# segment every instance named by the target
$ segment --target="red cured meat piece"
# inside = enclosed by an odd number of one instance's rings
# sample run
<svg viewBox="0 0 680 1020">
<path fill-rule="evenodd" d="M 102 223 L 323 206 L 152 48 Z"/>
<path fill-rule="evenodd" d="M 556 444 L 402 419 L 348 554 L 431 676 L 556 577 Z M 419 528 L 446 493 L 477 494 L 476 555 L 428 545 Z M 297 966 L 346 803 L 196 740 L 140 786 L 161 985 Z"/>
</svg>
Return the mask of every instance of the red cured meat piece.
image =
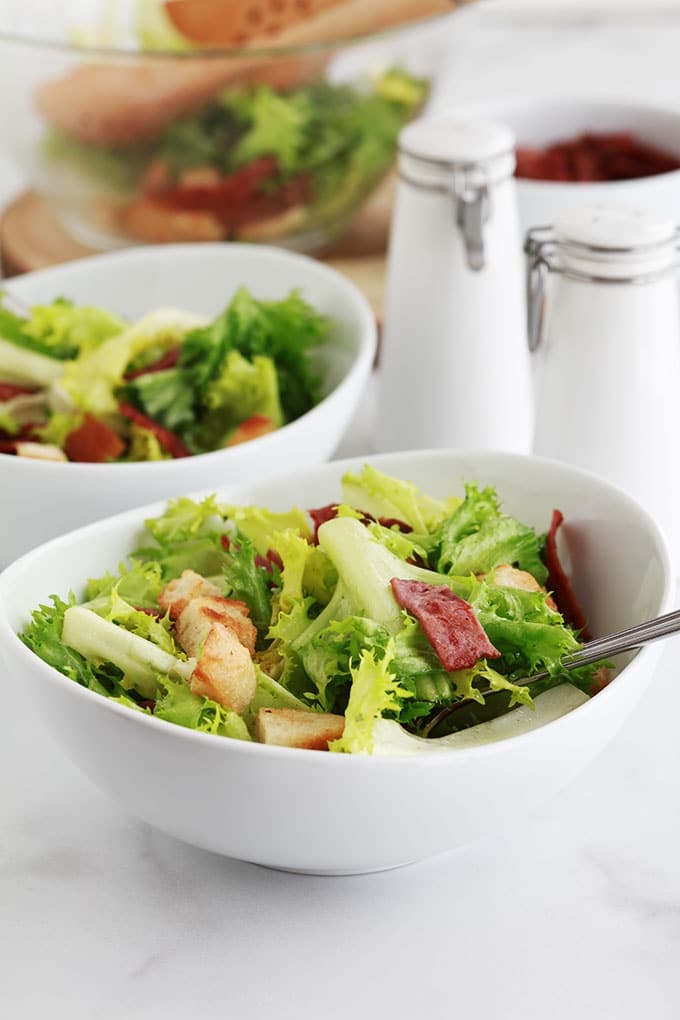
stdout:
<svg viewBox="0 0 680 1020">
<path fill-rule="evenodd" d="M 227 228 L 235 228 L 283 212 L 289 208 L 309 201 L 311 190 L 309 175 L 304 173 L 282 182 L 278 179 L 279 170 L 275 159 L 269 156 L 263 156 L 214 183 L 195 185 L 174 185 L 150 191 L 148 196 L 160 205 L 180 210 L 209 212 L 218 217 Z"/>
<path fill-rule="evenodd" d="M 336 517 L 337 515 L 338 504 L 329 504 L 320 508 L 307 511 L 313 522 L 314 526 L 314 533 L 312 539 L 312 544 L 318 544 L 318 529 L 323 523 Z M 367 511 L 359 510 L 361 517 L 361 523 L 365 524 L 376 522 L 386 528 L 396 528 L 403 533 L 409 533 L 414 530 L 410 525 L 400 519 L 381 517 L 377 519 Z"/>
<path fill-rule="evenodd" d="M 39 391 L 34 387 L 28 387 L 7 382 L 0 382 L 0 402 L 8 401 L 17 396 L 24 395 L 30 395 Z"/>
<path fill-rule="evenodd" d="M 262 567 L 272 574 L 273 571 L 273 566 L 277 566 L 279 570 L 283 570 L 283 562 L 279 554 L 274 550 L 271 549 L 267 551 L 266 556 L 261 556 L 260 554 L 256 554 L 255 559 L 256 566 Z"/>
<path fill-rule="evenodd" d="M 560 562 L 557 550 L 557 533 L 564 519 L 562 513 L 556 508 L 553 512 L 550 528 L 546 538 L 544 560 L 548 571 L 547 588 L 551 592 L 561 614 L 565 620 L 569 624 L 578 632 L 581 639 L 585 642 L 592 640 L 584 613 L 578 601 L 571 584 Z"/>
<path fill-rule="evenodd" d="M 125 444 L 113 429 L 90 414 L 86 414 L 81 425 L 68 434 L 64 443 L 64 450 L 69 460 L 76 462 L 93 463 L 103 463 L 117 458 L 124 452 Z"/>
<path fill-rule="evenodd" d="M 269 573 L 273 573 L 273 567 L 275 564 L 281 571 L 283 568 L 283 562 L 279 554 L 274 549 L 269 549 L 264 557 L 258 553 L 254 557 L 255 565 L 266 569 Z M 230 539 L 227 535 L 222 535 L 220 540 L 222 546 L 225 551 L 229 551 L 232 547 L 232 543 Z"/>
<path fill-rule="evenodd" d="M 423 582 L 393 578 L 390 583 L 398 604 L 417 619 L 442 665 L 449 672 L 473 667 L 481 658 L 498 658 L 501 654 L 490 642 L 469 603 L 459 597 L 445 585 L 433 585 Z"/>
<path fill-rule="evenodd" d="M 126 381 L 130 381 L 138 377 L 175 367 L 180 357 L 180 348 L 176 347 L 169 350 L 156 361 L 143 368 L 125 373 L 124 377 Z"/>
<path fill-rule="evenodd" d="M 132 405 L 122 401 L 119 406 L 120 415 L 150 431 L 155 435 L 161 447 L 175 458 L 190 456 L 189 450 L 177 435 L 145 415 Z"/>
<path fill-rule="evenodd" d="M 318 544 L 318 530 L 321 525 L 327 521 L 333 519 L 337 516 L 338 504 L 329 504 L 320 508 L 312 509 L 307 511 L 314 525 L 314 531 L 312 539 L 312 544 Z"/>
</svg>

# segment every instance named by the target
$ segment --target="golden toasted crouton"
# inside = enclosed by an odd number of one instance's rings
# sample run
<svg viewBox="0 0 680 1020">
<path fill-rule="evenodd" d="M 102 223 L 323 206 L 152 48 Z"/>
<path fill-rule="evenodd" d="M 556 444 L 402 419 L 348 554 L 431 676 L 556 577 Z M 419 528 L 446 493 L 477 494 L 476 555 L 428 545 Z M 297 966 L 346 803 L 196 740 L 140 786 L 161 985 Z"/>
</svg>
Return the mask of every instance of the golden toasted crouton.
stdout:
<svg viewBox="0 0 680 1020">
<path fill-rule="evenodd" d="M 175 633 L 182 648 L 190 655 L 197 655 L 210 628 L 214 623 L 219 623 L 234 633 L 237 638 L 247 649 L 250 655 L 254 654 L 257 631 L 253 623 L 248 618 L 248 607 L 244 602 L 213 596 L 194 598 L 184 607 L 175 622 Z"/>
<path fill-rule="evenodd" d="M 220 170 L 213 166 L 207 165 L 202 165 L 191 167 L 180 173 L 177 184 L 183 187 L 195 187 L 199 188 L 204 187 L 210 188 L 220 184 L 223 178 Z"/>
<path fill-rule="evenodd" d="M 158 598 L 158 603 L 165 612 L 169 610 L 171 618 L 176 619 L 189 602 L 194 599 L 214 596 L 221 597 L 221 593 L 217 586 L 210 582 L 194 571 L 190 570 L 185 570 L 180 577 L 170 581 L 161 592 Z"/>
<path fill-rule="evenodd" d="M 16 443 L 16 455 L 22 457 L 48 461 L 54 461 L 63 462 L 67 461 L 67 457 L 63 451 L 55 445 L 22 440 Z"/>
<path fill-rule="evenodd" d="M 508 564 L 503 564 L 495 567 L 491 573 L 491 579 L 493 583 L 499 586 L 512 588 L 532 592 L 543 592 L 547 594 L 545 588 L 541 586 L 529 572 L 518 569 Z M 557 611 L 557 606 L 552 597 L 548 596 L 545 602 L 551 610 Z"/>
<path fill-rule="evenodd" d="M 224 240 L 227 236 L 227 230 L 218 218 L 211 211 L 197 210 L 174 209 L 150 196 L 135 199 L 128 203 L 120 212 L 120 226 L 133 239 L 155 243 L 166 243 L 190 241 L 215 241 Z"/>
<path fill-rule="evenodd" d="M 190 689 L 197 695 L 209 698 L 240 714 L 247 708 L 254 695 L 256 687 L 256 676 L 255 667 L 249 652 L 233 632 L 218 622 L 210 626 L 204 641 L 199 659 L 189 682 Z"/>
<path fill-rule="evenodd" d="M 320 713 L 295 709 L 261 708 L 257 715 L 255 727 L 256 737 L 259 742 L 272 745 L 321 750 L 328 750 L 328 743 L 341 737 L 344 730 L 345 720 L 343 716 L 327 713 Z"/>
</svg>

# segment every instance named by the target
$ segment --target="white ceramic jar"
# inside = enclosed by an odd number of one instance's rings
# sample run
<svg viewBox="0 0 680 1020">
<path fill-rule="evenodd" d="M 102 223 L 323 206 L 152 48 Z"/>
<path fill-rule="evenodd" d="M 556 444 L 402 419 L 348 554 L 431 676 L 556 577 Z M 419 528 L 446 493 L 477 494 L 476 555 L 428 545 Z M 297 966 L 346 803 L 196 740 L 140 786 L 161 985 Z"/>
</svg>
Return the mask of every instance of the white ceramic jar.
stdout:
<svg viewBox="0 0 680 1020">
<path fill-rule="evenodd" d="M 404 129 L 400 137 L 399 181 L 389 243 L 385 313 L 378 381 L 376 440 L 382 450 L 442 447 L 489 449 L 530 452 L 533 412 L 523 279 L 522 237 L 519 229 L 514 178 L 514 137 L 505 127 L 489 122 L 441 117 L 420 119 Z"/>
<path fill-rule="evenodd" d="M 537 397 L 534 452 L 579 465 L 624 488 L 650 510 L 667 535 L 676 564 L 680 568 L 680 398 L 680 312 L 676 271 L 677 232 L 673 222 L 646 212 L 601 208 L 572 214 L 548 230 L 530 231 L 527 243 L 530 279 L 530 329 L 535 349 Z"/>
</svg>

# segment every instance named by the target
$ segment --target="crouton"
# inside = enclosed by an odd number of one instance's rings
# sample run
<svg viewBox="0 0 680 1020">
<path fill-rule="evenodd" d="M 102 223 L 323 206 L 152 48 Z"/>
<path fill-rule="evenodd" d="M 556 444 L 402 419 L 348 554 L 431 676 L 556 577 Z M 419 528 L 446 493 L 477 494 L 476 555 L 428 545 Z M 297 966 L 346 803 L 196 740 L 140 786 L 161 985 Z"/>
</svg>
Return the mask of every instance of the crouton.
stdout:
<svg viewBox="0 0 680 1020">
<path fill-rule="evenodd" d="M 198 662 L 190 678 L 189 685 L 193 693 L 211 699 L 240 714 L 248 707 L 254 695 L 256 687 L 256 673 L 254 663 L 248 650 L 238 639 L 235 633 L 218 622 L 210 626 L 204 641 Z"/>
<path fill-rule="evenodd" d="M 169 611 L 172 618 L 176 619 L 189 602 L 194 599 L 215 596 L 220 597 L 221 593 L 217 586 L 210 582 L 194 571 L 190 570 L 185 570 L 180 577 L 170 581 L 161 592 L 158 598 L 158 603 L 164 611 Z"/>
<path fill-rule="evenodd" d="M 547 594 L 546 589 L 540 585 L 530 573 L 507 564 L 503 564 L 495 567 L 491 573 L 491 579 L 493 583 L 499 586 L 532 592 L 543 592 Z M 551 610 L 557 612 L 557 606 L 552 597 L 547 595 L 546 603 Z"/>
<path fill-rule="evenodd" d="M 344 730 L 345 720 L 343 716 L 329 713 L 320 713 L 295 709 L 281 709 L 265 707 L 260 709 L 256 718 L 255 729 L 256 737 L 259 742 L 272 745 L 319 750 L 328 750 L 328 743 L 341 737 Z"/>
<path fill-rule="evenodd" d="M 203 210 L 174 209 L 151 196 L 136 198 L 122 208 L 119 215 L 121 228 L 133 239 L 155 243 L 168 243 L 190 241 L 218 241 L 226 239 L 227 231 L 219 218 L 209 211 Z"/>
<path fill-rule="evenodd" d="M 67 458 L 63 451 L 57 445 L 20 440 L 16 442 L 16 455 L 21 457 L 49 461 L 65 462 Z"/>
<path fill-rule="evenodd" d="M 194 598 L 184 607 L 175 622 L 175 633 L 182 648 L 190 655 L 197 655 L 212 625 L 218 623 L 232 631 L 251 656 L 254 655 L 257 630 L 248 617 L 248 607 L 244 602 L 219 597 L 211 596 Z"/>
</svg>

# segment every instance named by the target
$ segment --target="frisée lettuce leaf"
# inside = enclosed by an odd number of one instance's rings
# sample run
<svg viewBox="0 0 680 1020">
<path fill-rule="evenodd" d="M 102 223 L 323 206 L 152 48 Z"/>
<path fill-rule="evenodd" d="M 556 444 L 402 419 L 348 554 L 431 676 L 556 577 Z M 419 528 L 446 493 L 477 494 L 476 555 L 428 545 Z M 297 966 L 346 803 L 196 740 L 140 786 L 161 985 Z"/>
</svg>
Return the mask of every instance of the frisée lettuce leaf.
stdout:
<svg viewBox="0 0 680 1020">
<path fill-rule="evenodd" d="M 216 497 L 171 499 L 163 513 L 146 522 L 147 535 L 118 571 L 90 581 L 82 601 L 53 599 L 53 605 L 38 607 L 22 638 L 42 658 L 79 683 L 165 720 L 205 732 L 242 739 L 263 739 L 262 712 L 270 722 L 276 712 L 304 716 L 320 712 L 343 723 L 328 745 L 332 752 L 371 754 L 382 722 L 389 722 L 414 738 L 429 740 L 460 732 L 533 705 L 533 698 L 568 681 L 586 696 L 593 690 L 597 664 L 567 672 L 562 660 L 582 644 L 543 585 L 543 539 L 540 533 L 502 511 L 496 490 L 467 483 L 463 498 L 434 499 L 411 483 L 367 469 L 345 476 L 343 498 L 356 498 L 307 512 L 221 504 Z M 216 648 L 233 648 L 234 634 L 243 647 L 234 662 L 242 662 L 247 647 L 251 694 L 235 715 L 225 686 L 203 686 L 211 668 L 229 671 L 231 651 L 218 664 Z M 231 629 L 235 614 L 243 617 L 223 646 L 215 628 Z M 524 679 L 539 671 L 545 674 L 539 684 L 526 686 Z M 368 498 L 377 520 L 364 507 Z"/>
</svg>

